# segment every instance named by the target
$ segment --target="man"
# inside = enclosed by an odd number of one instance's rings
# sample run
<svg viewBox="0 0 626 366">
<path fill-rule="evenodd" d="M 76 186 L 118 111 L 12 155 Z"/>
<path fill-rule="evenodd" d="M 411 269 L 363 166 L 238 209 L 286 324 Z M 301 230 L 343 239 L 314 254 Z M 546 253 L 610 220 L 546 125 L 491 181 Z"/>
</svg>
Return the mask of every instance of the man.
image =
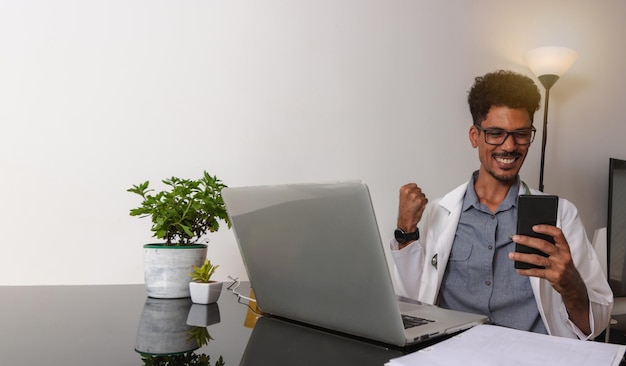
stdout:
<svg viewBox="0 0 626 366">
<path fill-rule="evenodd" d="M 571 338 L 593 339 L 608 326 L 613 303 L 613 296 L 574 205 L 560 197 L 557 226 L 537 225 L 532 230 L 554 237 L 555 245 L 540 239 L 516 235 L 517 196 L 524 193 L 542 194 L 528 188 L 518 175 L 534 136 L 533 117 L 539 105 L 540 95 L 537 87 L 528 77 L 508 71 L 499 71 L 476 78 L 468 97 L 473 123 L 469 130 L 469 142 L 478 152 L 480 167 L 467 182 L 431 204 L 419 187 L 413 183 L 402 186 L 400 190 L 397 229 L 391 245 L 397 283 L 403 295 L 447 308 L 488 315 L 493 323 L 513 328 Z M 548 257 L 515 252 L 515 242 L 541 250 Z M 546 267 L 521 270 L 514 269 L 514 260 Z"/>
</svg>

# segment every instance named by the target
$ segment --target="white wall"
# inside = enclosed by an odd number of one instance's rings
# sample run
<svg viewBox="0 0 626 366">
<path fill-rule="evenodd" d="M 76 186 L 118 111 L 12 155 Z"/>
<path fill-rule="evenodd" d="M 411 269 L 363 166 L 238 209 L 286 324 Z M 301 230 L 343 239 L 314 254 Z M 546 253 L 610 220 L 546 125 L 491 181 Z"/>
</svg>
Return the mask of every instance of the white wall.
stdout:
<svg viewBox="0 0 626 366">
<path fill-rule="evenodd" d="M 619 1 L 500 1 L 328 0 L 157 1 L 3 0 L 0 4 L 0 228 L 3 234 L 0 261 L 0 285 L 143 283 L 141 245 L 151 241 L 148 221 L 130 217 L 127 212 L 139 201 L 125 189 L 148 178 L 153 184 L 168 176 L 197 177 L 206 169 L 230 186 L 359 178 L 369 183 L 384 237 L 395 227 L 398 186 L 416 180 L 433 199 L 459 184 L 479 165 L 467 140 L 470 118 L 465 98 L 474 77 L 502 67 L 531 75 L 521 59 L 527 49 L 545 45 L 562 45 L 577 49 L 581 57 L 551 91 L 550 118 L 545 183 L 546 191 L 568 198 L 578 205 L 590 236 L 595 228 L 605 225 L 608 157 L 626 158 L 622 87 L 626 54 L 620 38 L 626 33 L 626 3 Z M 246 276 L 232 232 L 225 229 L 211 236 L 209 256 L 221 266 L 217 277 Z M 526 182 L 537 187 L 541 143 L 534 144 L 522 173 Z M 542 109 L 536 114 L 536 124 L 542 123 Z"/>
</svg>

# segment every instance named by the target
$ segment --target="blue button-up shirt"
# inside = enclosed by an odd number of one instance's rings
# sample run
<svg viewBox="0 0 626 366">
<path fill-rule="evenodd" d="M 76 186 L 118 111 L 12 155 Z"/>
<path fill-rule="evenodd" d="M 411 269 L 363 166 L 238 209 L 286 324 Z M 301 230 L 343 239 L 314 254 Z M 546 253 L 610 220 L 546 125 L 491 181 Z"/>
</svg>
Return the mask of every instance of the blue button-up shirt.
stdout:
<svg viewBox="0 0 626 366">
<path fill-rule="evenodd" d="M 441 307 L 487 315 L 494 324 L 540 333 L 547 333 L 539 313 L 528 277 L 518 275 L 514 268 L 514 263 L 508 257 L 508 253 L 515 251 L 515 245 L 509 236 L 516 234 L 517 200 L 520 181 L 513 184 L 506 197 L 496 212 L 492 212 L 478 200 L 473 184 L 479 172 L 474 173 L 467 187 L 463 203 L 463 207 L 445 274 L 441 287 L 439 302 Z"/>
</svg>

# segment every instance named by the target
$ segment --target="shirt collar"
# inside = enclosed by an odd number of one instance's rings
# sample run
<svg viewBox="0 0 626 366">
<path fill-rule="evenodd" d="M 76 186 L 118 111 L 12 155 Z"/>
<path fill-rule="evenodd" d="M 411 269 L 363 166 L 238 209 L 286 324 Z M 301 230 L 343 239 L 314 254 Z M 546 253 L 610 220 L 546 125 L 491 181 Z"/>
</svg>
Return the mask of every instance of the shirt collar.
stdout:
<svg viewBox="0 0 626 366">
<path fill-rule="evenodd" d="M 473 207 L 474 208 L 482 211 L 487 210 L 480 202 L 475 191 L 474 183 L 478 176 L 479 171 L 477 169 L 472 175 L 468 183 L 463 201 L 462 211 L 466 211 Z M 513 207 L 517 207 L 517 197 L 519 192 L 520 178 L 518 174 L 515 181 L 509 190 L 506 197 L 496 212 L 505 211 Z"/>
</svg>

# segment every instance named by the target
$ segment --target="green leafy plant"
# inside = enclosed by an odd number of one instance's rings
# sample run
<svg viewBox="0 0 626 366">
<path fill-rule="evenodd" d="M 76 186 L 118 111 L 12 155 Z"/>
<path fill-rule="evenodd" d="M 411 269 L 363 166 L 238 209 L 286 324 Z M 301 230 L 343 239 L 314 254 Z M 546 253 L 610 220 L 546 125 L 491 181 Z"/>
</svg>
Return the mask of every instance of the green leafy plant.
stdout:
<svg viewBox="0 0 626 366">
<path fill-rule="evenodd" d="M 198 243 L 205 234 L 219 230 L 219 220 L 226 223 L 230 229 L 231 225 L 221 193 L 222 189 L 227 187 L 216 176 L 212 176 L 205 171 L 202 178 L 197 180 L 184 179 L 173 177 L 162 181 L 168 188 L 155 194 L 153 189 L 149 189 L 149 180 L 134 186 L 126 191 L 140 195 L 143 200 L 140 206 L 130 210 L 130 216 L 151 217 L 153 237 L 165 240 L 165 245 L 172 246 L 192 245 Z"/>
<path fill-rule="evenodd" d="M 205 283 L 209 283 L 211 277 L 215 272 L 219 265 L 215 265 L 211 264 L 210 260 L 206 259 L 202 266 L 198 267 L 199 266 L 192 265 L 193 272 L 188 273 L 192 277 L 192 281 L 200 282 Z"/>
</svg>

